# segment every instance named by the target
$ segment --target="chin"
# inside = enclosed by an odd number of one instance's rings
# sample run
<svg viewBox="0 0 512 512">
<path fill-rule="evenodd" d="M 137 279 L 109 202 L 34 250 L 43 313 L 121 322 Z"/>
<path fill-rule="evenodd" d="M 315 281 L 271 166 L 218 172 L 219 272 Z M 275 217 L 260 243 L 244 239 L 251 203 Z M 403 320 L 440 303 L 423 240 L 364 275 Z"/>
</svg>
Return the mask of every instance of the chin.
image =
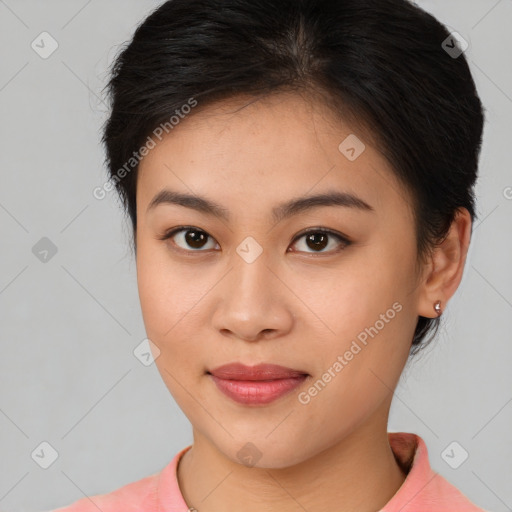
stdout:
<svg viewBox="0 0 512 512">
<path fill-rule="evenodd" d="M 263 435 L 261 437 L 257 436 L 253 436 L 235 437 L 235 440 L 230 439 L 217 448 L 229 459 L 233 462 L 248 467 L 253 467 L 265 469 L 281 469 L 290 467 L 299 464 L 303 462 L 315 454 L 314 448 L 306 447 L 304 442 L 294 440 L 292 436 L 288 435 L 283 435 L 280 439 L 277 435 L 273 441 Z"/>
</svg>

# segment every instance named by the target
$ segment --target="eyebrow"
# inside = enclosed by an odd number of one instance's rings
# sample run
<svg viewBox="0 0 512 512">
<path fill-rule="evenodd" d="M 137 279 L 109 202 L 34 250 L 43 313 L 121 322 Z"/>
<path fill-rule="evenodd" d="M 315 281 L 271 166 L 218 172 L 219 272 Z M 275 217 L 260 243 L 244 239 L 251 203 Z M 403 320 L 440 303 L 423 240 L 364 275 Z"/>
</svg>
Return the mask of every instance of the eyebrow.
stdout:
<svg viewBox="0 0 512 512">
<path fill-rule="evenodd" d="M 362 199 L 350 193 L 333 190 L 315 195 L 296 198 L 281 204 L 273 208 L 272 215 L 274 222 L 278 222 L 284 219 L 317 207 L 339 206 L 357 209 L 361 211 L 371 212 L 375 212 L 374 208 Z M 230 218 L 229 210 L 209 199 L 200 196 L 177 192 L 167 189 L 162 189 L 150 202 L 146 210 L 147 213 L 162 204 L 170 204 L 183 206 L 224 220 L 228 222 Z"/>
</svg>

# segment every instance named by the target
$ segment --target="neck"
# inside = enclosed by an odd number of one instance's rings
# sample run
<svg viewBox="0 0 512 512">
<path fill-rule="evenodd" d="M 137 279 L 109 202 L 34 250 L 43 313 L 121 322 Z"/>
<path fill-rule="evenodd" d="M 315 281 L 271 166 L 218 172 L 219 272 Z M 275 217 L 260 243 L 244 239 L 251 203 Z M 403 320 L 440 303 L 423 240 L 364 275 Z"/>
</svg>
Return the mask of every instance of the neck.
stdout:
<svg viewBox="0 0 512 512">
<path fill-rule="evenodd" d="M 194 430 L 194 444 L 181 458 L 177 471 L 179 486 L 186 503 L 200 512 L 233 512 L 241 510 L 245 512 L 264 512 L 278 510 L 288 512 L 300 510 L 336 510 L 342 512 L 375 512 L 381 509 L 399 489 L 406 476 L 396 461 L 388 441 L 386 422 L 383 429 L 382 423 L 360 427 L 333 446 L 298 464 L 284 468 L 268 468 L 246 467 L 227 458 L 206 438 Z"/>
</svg>

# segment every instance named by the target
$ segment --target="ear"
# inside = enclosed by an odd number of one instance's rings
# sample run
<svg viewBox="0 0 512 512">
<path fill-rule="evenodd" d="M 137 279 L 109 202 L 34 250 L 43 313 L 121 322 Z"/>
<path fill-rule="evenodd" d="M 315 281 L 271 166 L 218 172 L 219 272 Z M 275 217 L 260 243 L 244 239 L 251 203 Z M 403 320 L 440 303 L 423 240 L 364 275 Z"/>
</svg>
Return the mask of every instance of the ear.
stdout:
<svg viewBox="0 0 512 512">
<path fill-rule="evenodd" d="M 436 301 L 441 300 L 441 311 L 445 310 L 448 301 L 456 291 L 461 281 L 471 236 L 471 217 L 467 208 L 459 208 L 445 239 L 433 249 L 433 253 L 425 271 L 421 282 L 418 306 L 418 315 L 429 318 L 434 318 L 438 316 L 433 306 Z"/>
</svg>

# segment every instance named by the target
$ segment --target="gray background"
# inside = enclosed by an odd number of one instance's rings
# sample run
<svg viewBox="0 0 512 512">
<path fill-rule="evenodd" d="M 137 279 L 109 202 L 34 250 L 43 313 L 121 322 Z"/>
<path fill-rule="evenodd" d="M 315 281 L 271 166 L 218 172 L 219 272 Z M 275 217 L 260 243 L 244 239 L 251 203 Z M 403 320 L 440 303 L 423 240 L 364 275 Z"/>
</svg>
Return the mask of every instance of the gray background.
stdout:
<svg viewBox="0 0 512 512">
<path fill-rule="evenodd" d="M 159 3 L 146 0 L 70 1 L 0 0 L 0 174 L 1 263 L 0 268 L 0 320 L 2 356 L 0 360 L 0 511 L 42 511 L 68 504 L 84 496 L 107 492 L 160 470 L 179 450 L 192 442 L 191 428 L 166 389 L 154 365 L 145 367 L 132 352 L 146 338 L 137 295 L 135 265 L 128 246 L 129 230 L 114 194 L 100 201 L 93 198 L 92 189 L 105 183 L 105 172 L 98 131 L 108 111 L 101 95 L 108 66 L 120 45 L 131 37 L 135 26 Z M 426 440 L 432 466 L 481 507 L 496 511 L 512 510 L 512 356 L 511 332 L 512 306 L 512 174 L 510 170 L 512 107 L 512 0 L 439 0 L 416 2 L 470 42 L 466 52 L 487 116 L 477 193 L 479 214 L 462 284 L 443 315 L 443 329 L 433 347 L 406 367 L 392 405 L 389 431 L 414 431 Z M 50 33 L 60 47 L 45 60 L 30 45 L 44 30 Z M 450 468 L 441 453 L 455 440 L 470 454 L 458 469 Z M 59 454 L 49 469 L 42 469 L 30 456 L 46 440 Z M 43 262 L 31 250 L 45 236 L 57 247 L 57 253 Z"/>
</svg>

